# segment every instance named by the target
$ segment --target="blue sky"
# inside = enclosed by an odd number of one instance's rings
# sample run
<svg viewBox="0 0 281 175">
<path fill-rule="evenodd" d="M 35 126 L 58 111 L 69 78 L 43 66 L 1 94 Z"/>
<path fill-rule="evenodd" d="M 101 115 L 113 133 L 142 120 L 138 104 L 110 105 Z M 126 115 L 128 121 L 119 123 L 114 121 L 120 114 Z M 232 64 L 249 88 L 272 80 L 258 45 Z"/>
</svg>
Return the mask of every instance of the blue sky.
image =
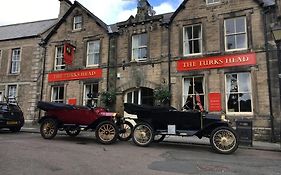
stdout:
<svg viewBox="0 0 281 175">
<path fill-rule="evenodd" d="M 57 18 L 59 11 L 59 0 L 5 0 L 1 2 L 0 19 L 0 26 L 5 25 L 35 21 L 49 19 Z M 76 0 L 88 9 L 94 14 L 106 23 L 111 24 L 122 21 L 127 20 L 131 15 L 135 15 L 137 10 L 136 11 L 137 0 Z M 181 4 L 183 0 L 149 0 L 149 2 L 154 8 L 157 14 L 161 14 L 175 11 L 177 7 Z M 69 1 L 74 2 L 74 0 Z"/>
</svg>

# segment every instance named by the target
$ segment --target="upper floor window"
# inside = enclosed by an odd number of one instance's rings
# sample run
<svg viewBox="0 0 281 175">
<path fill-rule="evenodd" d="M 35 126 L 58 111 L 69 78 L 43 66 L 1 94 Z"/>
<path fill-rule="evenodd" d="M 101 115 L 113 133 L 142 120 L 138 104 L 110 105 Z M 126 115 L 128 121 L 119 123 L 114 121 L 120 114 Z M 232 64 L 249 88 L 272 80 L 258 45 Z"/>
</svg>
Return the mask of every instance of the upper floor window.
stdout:
<svg viewBox="0 0 281 175">
<path fill-rule="evenodd" d="M 74 16 L 73 23 L 73 30 L 77 30 L 82 29 L 82 16 L 80 15 L 78 16 Z"/>
<path fill-rule="evenodd" d="M 206 0 L 206 4 L 212 4 L 219 3 L 221 1 L 219 0 Z"/>
<path fill-rule="evenodd" d="M 51 101 L 54 102 L 59 103 L 63 103 L 64 101 L 64 87 L 63 85 L 61 86 L 54 86 L 52 87 L 51 96 Z"/>
<path fill-rule="evenodd" d="M 185 56 L 194 54 L 198 54 L 202 53 L 202 29 L 201 25 L 194 25 L 185 27 L 184 26 L 183 44 L 183 51 Z"/>
<path fill-rule="evenodd" d="M 65 63 L 63 54 L 64 48 L 64 46 L 57 46 L 56 49 L 55 58 L 55 62 L 54 69 L 57 70 L 64 70 L 65 68 Z"/>
<path fill-rule="evenodd" d="M 87 44 L 87 60 L 86 64 L 88 64 L 85 66 L 95 66 L 99 65 L 100 57 L 100 41 L 98 40 L 96 41 L 89 41 Z"/>
<path fill-rule="evenodd" d="M 21 62 L 20 53 L 20 49 L 18 48 L 16 49 L 12 49 L 12 56 L 11 60 L 10 73 L 12 74 L 16 74 L 20 72 L 20 60 Z"/>
<path fill-rule="evenodd" d="M 147 58 L 147 46 L 148 40 L 147 33 L 145 33 L 141 34 L 132 36 L 132 61 L 145 61 Z"/>
<path fill-rule="evenodd" d="M 224 21 L 225 27 L 225 45 L 226 51 L 236 50 L 240 50 L 247 49 L 247 37 L 246 22 L 246 18 L 244 17 L 238 17 L 236 18 L 227 19 Z"/>
<path fill-rule="evenodd" d="M 229 114 L 234 114 L 243 113 L 243 114 L 247 113 L 251 114 L 253 110 L 252 107 L 252 97 L 251 82 L 251 78 L 250 73 L 232 73 L 230 74 L 226 74 L 226 112 Z"/>
</svg>

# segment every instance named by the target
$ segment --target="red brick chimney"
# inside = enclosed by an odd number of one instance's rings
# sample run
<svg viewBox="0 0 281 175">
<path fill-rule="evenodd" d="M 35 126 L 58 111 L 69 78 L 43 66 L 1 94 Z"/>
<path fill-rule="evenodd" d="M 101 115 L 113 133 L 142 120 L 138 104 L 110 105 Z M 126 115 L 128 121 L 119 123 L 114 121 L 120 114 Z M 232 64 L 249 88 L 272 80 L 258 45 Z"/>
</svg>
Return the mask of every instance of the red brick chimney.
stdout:
<svg viewBox="0 0 281 175">
<path fill-rule="evenodd" d="M 58 15 L 59 18 L 63 17 L 63 16 L 68 10 L 72 5 L 72 3 L 68 0 L 58 0 L 60 1 L 60 5 L 59 16 Z"/>
</svg>

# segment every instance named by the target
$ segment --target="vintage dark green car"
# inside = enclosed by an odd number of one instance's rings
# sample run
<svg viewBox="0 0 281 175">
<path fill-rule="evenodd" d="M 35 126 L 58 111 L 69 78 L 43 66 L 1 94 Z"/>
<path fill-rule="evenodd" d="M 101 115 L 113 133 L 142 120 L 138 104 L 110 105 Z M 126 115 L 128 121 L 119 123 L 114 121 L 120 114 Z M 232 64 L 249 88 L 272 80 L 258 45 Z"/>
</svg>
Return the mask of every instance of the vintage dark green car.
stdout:
<svg viewBox="0 0 281 175">
<path fill-rule="evenodd" d="M 132 137 L 135 144 L 139 146 L 147 146 L 153 141 L 162 141 L 165 137 L 169 135 L 180 136 L 196 136 L 201 139 L 202 137 L 206 137 L 210 139 L 210 143 L 215 152 L 226 154 L 234 153 L 238 147 L 238 138 L 236 133 L 234 129 L 233 130 L 229 123 L 225 118 L 223 114 L 222 116 L 212 114 L 208 114 L 204 112 L 200 112 L 199 110 L 193 110 L 179 111 L 172 107 L 155 107 L 140 105 L 124 103 L 126 113 L 137 115 L 137 119 L 134 119 L 136 123 L 134 128 Z M 159 137 L 156 140 L 156 136 L 161 136 Z"/>
</svg>

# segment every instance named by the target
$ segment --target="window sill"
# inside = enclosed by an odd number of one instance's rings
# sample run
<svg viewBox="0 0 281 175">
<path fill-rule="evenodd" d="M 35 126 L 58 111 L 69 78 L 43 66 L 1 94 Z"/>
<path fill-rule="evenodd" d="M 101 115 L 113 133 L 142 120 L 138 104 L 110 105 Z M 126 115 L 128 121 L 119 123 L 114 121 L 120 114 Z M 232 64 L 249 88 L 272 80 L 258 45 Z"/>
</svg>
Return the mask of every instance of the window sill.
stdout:
<svg viewBox="0 0 281 175">
<path fill-rule="evenodd" d="M 19 76 L 21 74 L 19 73 L 9 73 L 6 75 L 11 76 Z"/>
</svg>

